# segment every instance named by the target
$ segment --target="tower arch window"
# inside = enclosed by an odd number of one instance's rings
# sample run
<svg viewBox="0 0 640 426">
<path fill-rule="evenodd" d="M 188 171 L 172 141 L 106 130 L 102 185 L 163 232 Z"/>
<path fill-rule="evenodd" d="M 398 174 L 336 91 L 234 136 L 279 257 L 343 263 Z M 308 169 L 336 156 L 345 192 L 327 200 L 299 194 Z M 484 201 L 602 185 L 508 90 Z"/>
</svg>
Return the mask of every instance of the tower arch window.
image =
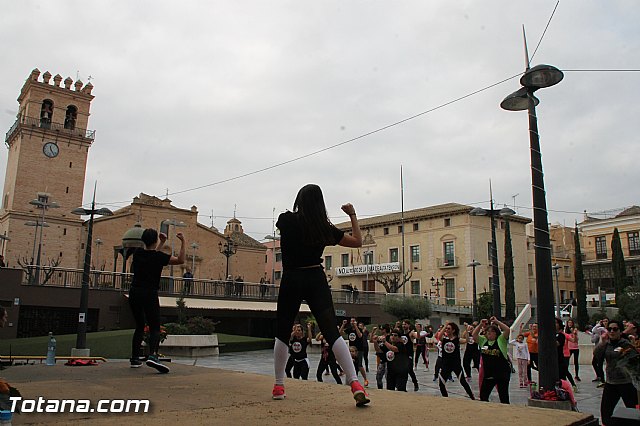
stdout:
<svg viewBox="0 0 640 426">
<path fill-rule="evenodd" d="M 76 128 L 75 127 L 77 116 L 77 107 L 73 105 L 69 105 L 67 108 L 66 113 L 64 125 L 64 128 L 72 130 Z"/>
<path fill-rule="evenodd" d="M 52 118 L 53 114 L 53 109 L 54 105 L 52 100 L 45 99 L 42 104 L 41 108 L 40 119 L 40 127 L 48 129 L 51 127 Z"/>
</svg>

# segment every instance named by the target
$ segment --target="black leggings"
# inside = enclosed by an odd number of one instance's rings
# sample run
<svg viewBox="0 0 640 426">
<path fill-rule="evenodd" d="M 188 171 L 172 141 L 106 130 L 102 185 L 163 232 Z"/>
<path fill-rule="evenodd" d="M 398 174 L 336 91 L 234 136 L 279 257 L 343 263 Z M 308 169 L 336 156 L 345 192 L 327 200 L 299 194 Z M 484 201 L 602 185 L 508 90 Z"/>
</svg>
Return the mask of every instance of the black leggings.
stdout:
<svg viewBox="0 0 640 426">
<path fill-rule="evenodd" d="M 601 401 L 600 411 L 602 424 L 607 425 L 611 425 L 611 417 L 616 406 L 621 397 L 626 407 L 633 408 L 638 404 L 638 394 L 632 383 L 615 385 L 613 384 L 605 383 Z"/>
<path fill-rule="evenodd" d="M 559 378 L 562 379 L 568 380 L 571 384 L 572 386 L 576 386 L 576 384 L 572 376 L 569 371 L 570 357 L 565 357 L 564 356 L 563 361 L 559 360 Z"/>
<path fill-rule="evenodd" d="M 454 373 L 458 376 L 460 383 L 463 387 L 468 395 L 471 399 L 475 399 L 472 391 L 469 385 L 464 376 L 462 367 L 460 363 L 454 364 L 447 362 L 443 362 L 439 374 L 439 386 L 442 396 L 448 397 L 448 394 L 445 383 L 449 376 Z"/>
<path fill-rule="evenodd" d="M 322 376 L 325 370 L 325 369 L 329 368 L 337 384 L 342 384 L 342 382 L 338 370 L 339 367 L 335 359 L 331 357 L 327 360 L 325 360 L 321 357 L 319 361 L 317 369 L 316 376 L 318 382 L 323 382 Z"/>
<path fill-rule="evenodd" d="M 414 363 L 414 367 L 417 367 L 417 365 L 419 361 L 419 357 L 422 357 L 425 366 L 428 366 L 427 352 L 427 348 L 426 345 L 417 344 L 415 350 Z"/>
<path fill-rule="evenodd" d="M 530 382 L 532 381 L 532 377 L 531 372 L 534 368 L 537 372 L 538 370 L 538 353 L 530 352 L 530 362 L 527 366 L 527 377 Z"/>
<path fill-rule="evenodd" d="M 394 390 L 406 392 L 406 387 L 408 380 L 408 370 L 403 370 L 400 372 L 394 372 L 392 368 L 387 368 L 387 390 Z"/>
<path fill-rule="evenodd" d="M 306 359 L 301 360 L 294 360 L 293 371 L 293 378 L 297 379 L 301 378 L 303 380 L 307 380 L 309 372 L 309 365 Z"/>
<path fill-rule="evenodd" d="M 337 327 L 337 322 L 331 294 L 324 271 L 321 267 L 285 270 L 281 282 L 277 304 L 277 332 L 276 337 L 282 342 L 288 342 L 291 335 L 291 329 L 295 319 L 299 312 L 300 306 L 303 300 L 309 305 L 311 312 L 315 317 L 320 330 L 328 343 L 332 347 L 336 340 L 340 338 Z"/>
<path fill-rule="evenodd" d="M 149 354 L 156 354 L 159 348 L 160 332 L 160 318 L 158 293 L 154 290 L 131 287 L 129 297 L 129 304 L 136 324 L 134 334 L 132 340 L 132 358 L 137 359 L 141 355 L 140 350 L 144 335 L 144 328 L 148 323 L 149 329 Z"/>
<path fill-rule="evenodd" d="M 481 384 L 480 389 L 480 397 L 481 401 L 489 401 L 489 397 L 494 387 L 497 387 L 499 398 L 501 403 L 505 404 L 509 404 L 509 385 L 510 377 L 503 379 L 488 378 L 484 377 Z"/>
<path fill-rule="evenodd" d="M 570 349 L 570 353 L 572 357 L 573 355 L 574 360 L 574 364 L 575 376 L 578 377 L 579 375 L 579 349 Z"/>
<path fill-rule="evenodd" d="M 473 366 L 477 371 L 479 368 L 480 357 L 481 355 L 477 343 L 471 344 L 468 343 L 466 347 L 464 352 L 462 364 L 466 377 L 471 377 L 471 364 L 473 360 Z"/>
</svg>

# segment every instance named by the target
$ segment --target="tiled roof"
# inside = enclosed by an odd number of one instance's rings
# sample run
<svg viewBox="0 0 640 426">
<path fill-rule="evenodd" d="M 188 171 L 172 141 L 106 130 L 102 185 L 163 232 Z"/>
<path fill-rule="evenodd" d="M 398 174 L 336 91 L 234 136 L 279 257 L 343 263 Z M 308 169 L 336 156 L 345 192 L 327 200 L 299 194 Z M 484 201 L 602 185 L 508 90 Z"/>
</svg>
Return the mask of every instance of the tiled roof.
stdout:
<svg viewBox="0 0 640 426">
<path fill-rule="evenodd" d="M 234 232 L 230 234 L 232 242 L 240 247 L 247 247 L 252 248 L 265 249 L 265 246 L 261 243 L 247 235 L 241 232 Z"/>
<path fill-rule="evenodd" d="M 615 217 L 631 216 L 640 215 L 640 207 L 635 205 L 624 210 Z"/>
<path fill-rule="evenodd" d="M 474 207 L 455 203 L 444 204 L 410 210 L 404 212 L 404 223 L 419 220 L 463 214 L 468 214 Z M 360 219 L 357 220 L 361 228 L 366 228 L 384 225 L 401 223 L 402 219 L 402 212 L 397 212 L 384 215 Z M 510 221 L 529 223 L 531 220 L 525 217 L 515 215 L 510 217 Z M 335 225 L 339 228 L 350 228 L 350 222 L 342 222 Z"/>
</svg>

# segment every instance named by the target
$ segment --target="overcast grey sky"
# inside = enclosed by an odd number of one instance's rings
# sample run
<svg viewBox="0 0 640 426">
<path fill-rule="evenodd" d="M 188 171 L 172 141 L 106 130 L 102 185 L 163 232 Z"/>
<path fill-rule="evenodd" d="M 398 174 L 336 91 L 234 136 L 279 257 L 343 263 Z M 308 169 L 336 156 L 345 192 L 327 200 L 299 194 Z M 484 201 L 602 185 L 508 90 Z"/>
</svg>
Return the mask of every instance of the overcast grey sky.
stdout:
<svg viewBox="0 0 640 426">
<path fill-rule="evenodd" d="M 323 187 L 329 212 L 335 222 L 346 221 L 338 206 L 351 201 L 361 217 L 400 211 L 400 166 L 404 168 L 405 210 L 450 202 L 488 207 L 488 180 L 492 179 L 495 202 L 515 205 L 518 213 L 532 218 L 527 113 L 501 111 L 499 101 L 519 87 L 518 77 L 398 125 L 283 166 L 227 182 L 214 184 L 333 146 L 435 108 L 520 73 L 524 68 L 522 25 L 526 27 L 530 56 L 535 50 L 557 0 L 301 1 L 5 1 L 0 16 L 0 36 L 4 58 L 0 88 L 0 127 L 6 132 L 15 120 L 19 90 L 33 68 L 91 81 L 95 85 L 89 128 L 98 132 L 88 160 L 84 202 L 90 202 L 94 181 L 98 182 L 97 202 L 112 209 L 126 205 L 141 192 L 164 197 L 167 189 L 175 207 L 198 206 L 201 223 L 210 224 L 213 210 L 216 228 L 222 229 L 236 207 L 246 232 L 258 240 L 271 232 L 273 214 L 291 207 L 298 188 L 311 181 Z M 595 212 L 639 204 L 640 159 L 637 96 L 640 92 L 640 72 L 586 72 L 581 70 L 640 69 L 640 8 L 637 0 L 562 0 L 531 63 L 549 63 L 565 71 L 565 79 L 557 86 L 539 91 L 538 114 L 550 221 L 572 225 L 583 210 Z M 0 150 L 0 179 L 4 179 L 7 149 Z"/>
</svg>

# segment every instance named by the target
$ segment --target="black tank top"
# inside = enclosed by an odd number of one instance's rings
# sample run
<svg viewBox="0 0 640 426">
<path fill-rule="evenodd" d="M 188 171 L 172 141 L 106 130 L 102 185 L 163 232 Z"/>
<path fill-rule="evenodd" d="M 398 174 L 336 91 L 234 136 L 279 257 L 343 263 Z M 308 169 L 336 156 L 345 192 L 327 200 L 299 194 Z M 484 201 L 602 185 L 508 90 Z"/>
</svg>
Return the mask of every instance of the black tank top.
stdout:
<svg viewBox="0 0 640 426">
<path fill-rule="evenodd" d="M 509 377 L 511 370 L 508 363 L 499 347 L 497 340 L 492 343 L 487 341 L 481 348 L 481 353 L 484 370 L 484 378 L 505 379 Z"/>
<path fill-rule="evenodd" d="M 448 363 L 457 364 L 461 362 L 460 357 L 460 347 L 459 338 L 455 337 L 452 339 L 444 335 L 441 337 L 442 355 L 442 361 Z"/>
<path fill-rule="evenodd" d="M 308 343 L 306 336 L 302 338 L 292 337 L 290 341 L 289 347 L 289 351 L 290 355 L 295 359 L 293 360 L 299 361 L 303 360 L 308 357 L 306 351 Z"/>
</svg>

